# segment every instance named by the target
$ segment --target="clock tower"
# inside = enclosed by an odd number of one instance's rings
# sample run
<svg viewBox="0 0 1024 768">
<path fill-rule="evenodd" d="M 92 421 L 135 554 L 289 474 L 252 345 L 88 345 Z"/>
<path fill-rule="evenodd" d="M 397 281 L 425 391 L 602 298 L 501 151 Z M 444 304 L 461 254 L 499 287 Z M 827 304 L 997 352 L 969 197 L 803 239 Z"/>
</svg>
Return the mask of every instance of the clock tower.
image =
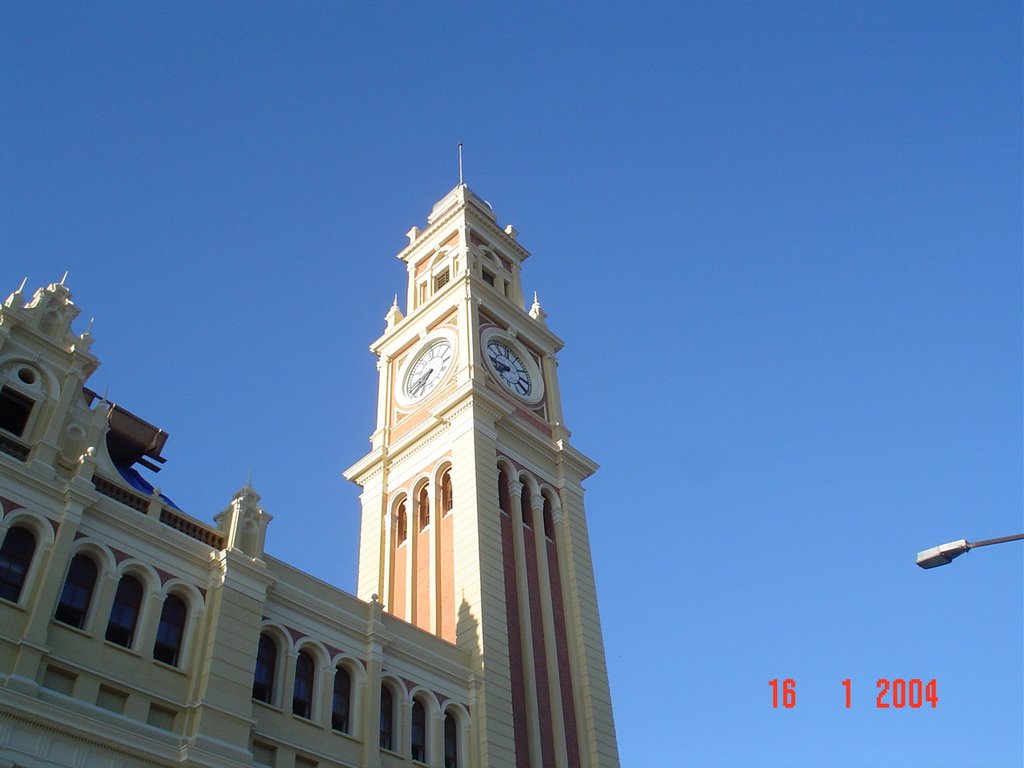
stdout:
<svg viewBox="0 0 1024 768">
<path fill-rule="evenodd" d="M 407 267 L 406 313 L 395 304 L 386 315 L 386 330 L 370 347 L 378 359 L 377 419 L 369 453 L 345 474 L 362 488 L 358 597 L 381 602 L 385 611 L 471 652 L 469 764 L 483 768 L 609 768 L 619 766 L 581 483 L 597 465 L 570 445 L 559 396 L 556 355 L 564 343 L 546 326 L 546 314 L 535 298 L 527 311 L 520 270 L 529 253 L 519 244 L 514 226 L 501 227 L 490 205 L 461 183 L 434 206 L 424 229 L 413 227 L 399 257 Z"/>
</svg>

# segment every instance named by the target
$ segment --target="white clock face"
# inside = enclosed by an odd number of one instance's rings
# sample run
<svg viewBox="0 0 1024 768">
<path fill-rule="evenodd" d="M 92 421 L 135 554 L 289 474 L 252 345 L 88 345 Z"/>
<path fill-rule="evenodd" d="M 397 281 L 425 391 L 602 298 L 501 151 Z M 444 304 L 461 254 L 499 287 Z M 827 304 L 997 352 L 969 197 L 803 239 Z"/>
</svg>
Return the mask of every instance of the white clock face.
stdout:
<svg viewBox="0 0 1024 768">
<path fill-rule="evenodd" d="M 409 368 L 404 380 L 404 393 L 407 398 L 414 401 L 422 399 L 436 387 L 450 367 L 454 358 L 452 344 L 447 338 L 442 338 L 430 344 L 419 353 Z"/>
<path fill-rule="evenodd" d="M 533 390 L 533 382 L 525 364 L 516 352 L 500 341 L 492 339 L 486 343 L 487 358 L 502 384 L 513 393 L 524 398 L 529 398 Z"/>
</svg>

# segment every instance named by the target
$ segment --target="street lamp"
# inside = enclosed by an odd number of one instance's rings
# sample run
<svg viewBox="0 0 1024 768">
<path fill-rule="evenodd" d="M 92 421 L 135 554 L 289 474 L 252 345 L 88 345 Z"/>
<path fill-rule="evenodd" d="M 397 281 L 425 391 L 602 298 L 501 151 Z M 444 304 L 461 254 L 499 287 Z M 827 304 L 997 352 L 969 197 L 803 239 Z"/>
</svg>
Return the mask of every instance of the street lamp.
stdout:
<svg viewBox="0 0 1024 768">
<path fill-rule="evenodd" d="M 974 548 L 1017 540 L 1024 540 L 1024 533 L 987 540 L 972 542 L 962 539 L 944 544 L 922 551 L 917 554 L 916 562 L 921 568 L 928 569 L 948 564 L 955 558 Z"/>
</svg>

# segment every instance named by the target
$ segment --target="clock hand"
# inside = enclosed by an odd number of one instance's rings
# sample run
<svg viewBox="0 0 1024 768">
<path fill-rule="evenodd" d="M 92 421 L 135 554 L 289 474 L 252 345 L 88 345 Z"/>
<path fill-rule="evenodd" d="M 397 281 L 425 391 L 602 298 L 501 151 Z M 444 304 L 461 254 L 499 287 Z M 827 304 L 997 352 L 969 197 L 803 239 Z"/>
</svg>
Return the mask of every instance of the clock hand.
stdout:
<svg viewBox="0 0 1024 768">
<path fill-rule="evenodd" d="M 411 388 L 413 395 L 418 394 L 421 389 L 425 386 L 427 380 L 433 372 L 433 368 L 428 368 L 426 372 L 419 377 L 416 382 Z"/>
</svg>

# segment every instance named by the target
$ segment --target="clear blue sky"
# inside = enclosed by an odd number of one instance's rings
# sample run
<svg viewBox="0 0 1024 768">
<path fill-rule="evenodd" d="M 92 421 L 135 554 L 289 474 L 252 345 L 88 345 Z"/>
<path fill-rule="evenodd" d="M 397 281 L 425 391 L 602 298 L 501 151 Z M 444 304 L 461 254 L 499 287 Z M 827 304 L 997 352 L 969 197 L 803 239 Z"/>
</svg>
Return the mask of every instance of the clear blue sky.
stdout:
<svg viewBox="0 0 1024 768">
<path fill-rule="evenodd" d="M 524 269 L 566 345 L 559 370 L 573 443 L 603 465 L 589 482 L 587 502 L 623 768 L 1019 766 L 1024 755 L 1024 548 L 1018 542 L 972 552 L 949 567 L 925 573 L 913 565 L 915 551 L 952 539 L 992 537 L 1022 531 L 1022 11 L 1020 2 L 447 3 L 6 3 L 0 6 L 0 289 L 6 296 L 27 274 L 30 288 L 68 276 L 83 318 L 96 315 L 94 350 L 104 362 L 90 385 L 170 432 L 167 466 L 155 481 L 187 511 L 209 521 L 244 481 L 249 468 L 271 514 L 270 552 L 348 590 L 354 589 L 358 502 L 339 473 L 366 452 L 374 417 L 376 370 L 368 349 L 405 274 L 394 253 L 456 179 L 455 146 L 466 143 L 466 178 L 534 254 Z M 877 710 L 877 678 L 937 679 L 938 708 Z M 797 707 L 773 711 L 769 679 L 797 680 Z M 845 710 L 840 680 L 853 680 L 853 708 Z"/>
</svg>

